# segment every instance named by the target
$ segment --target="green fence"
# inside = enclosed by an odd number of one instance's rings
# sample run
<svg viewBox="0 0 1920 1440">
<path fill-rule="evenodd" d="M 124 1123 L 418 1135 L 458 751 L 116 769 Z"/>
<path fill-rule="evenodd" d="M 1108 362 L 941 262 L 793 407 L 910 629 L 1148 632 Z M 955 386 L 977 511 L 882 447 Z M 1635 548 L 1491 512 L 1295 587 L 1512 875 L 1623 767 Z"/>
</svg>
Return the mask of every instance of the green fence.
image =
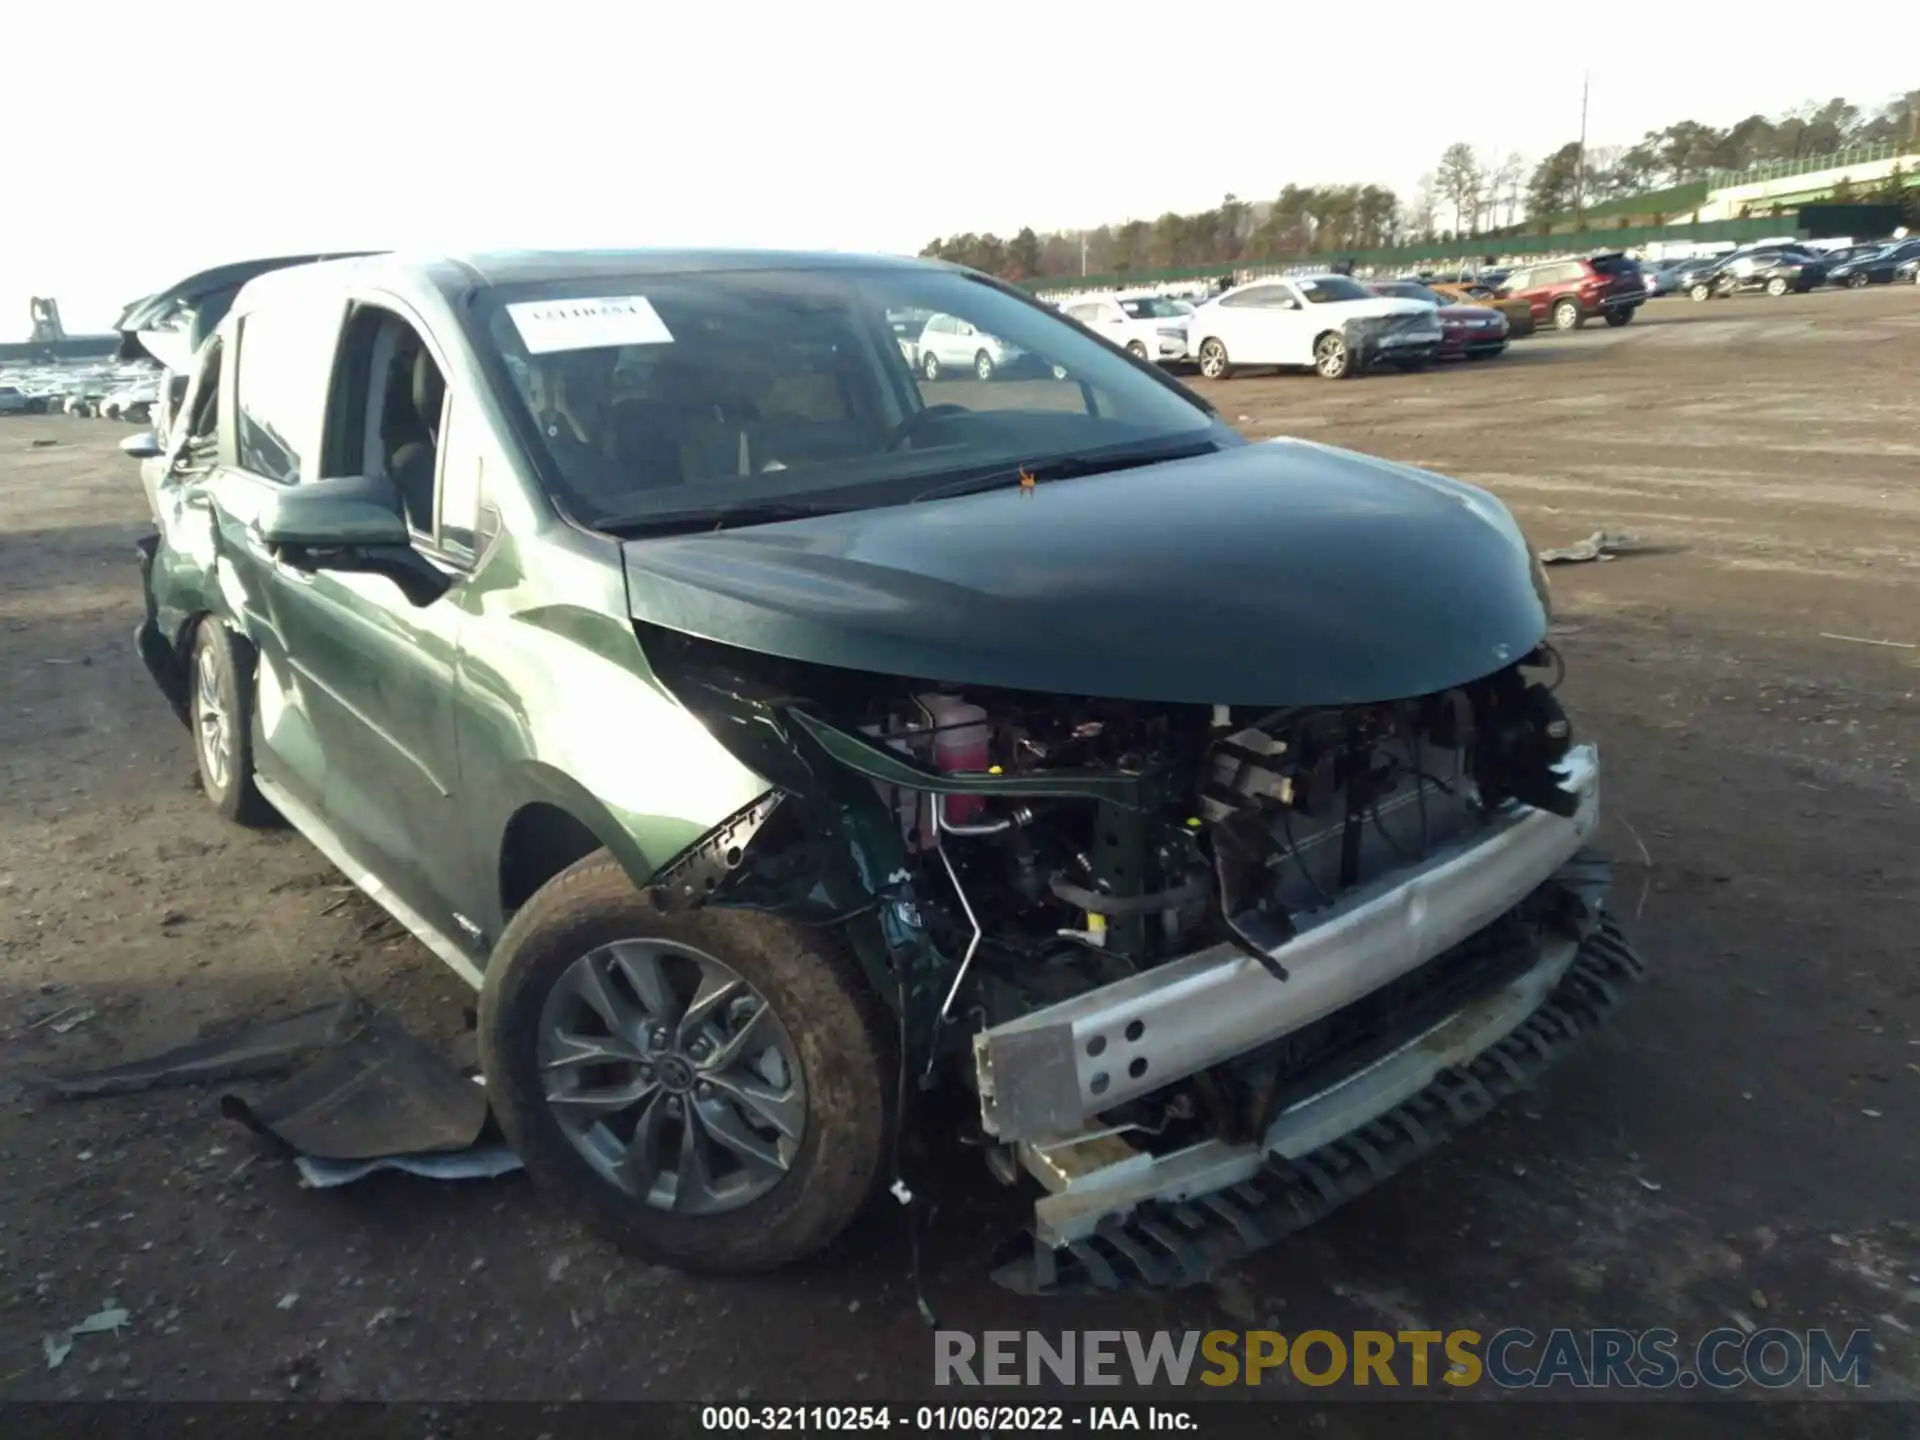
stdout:
<svg viewBox="0 0 1920 1440">
<path fill-rule="evenodd" d="M 1739 243 L 1791 234 L 1799 237 L 1796 215 L 1754 217 L 1693 225 L 1597 228 L 1570 235 L 1537 234 L 1471 237 L 1450 242 L 1376 250 L 1308 254 L 1081 277 L 1049 277 L 1024 282 L 1026 288 L 1038 295 L 1161 285 L 1185 281 L 1202 282 L 1225 278 L 1242 281 L 1313 266 L 1325 269 L 1338 261 L 1351 261 L 1355 267 L 1368 270 L 1400 270 L 1437 262 L 1470 262 L 1488 256 L 1510 261 L 1581 252 L 1593 253 L 1642 247 L 1654 243 Z"/>
<path fill-rule="evenodd" d="M 1711 191 L 1835 169 L 1841 169 L 1905 157 L 1913 152 L 1913 146 L 1897 142 L 1883 142 L 1839 151 L 1768 162 L 1738 170 L 1718 170 L 1710 172 L 1705 183 Z"/>
</svg>

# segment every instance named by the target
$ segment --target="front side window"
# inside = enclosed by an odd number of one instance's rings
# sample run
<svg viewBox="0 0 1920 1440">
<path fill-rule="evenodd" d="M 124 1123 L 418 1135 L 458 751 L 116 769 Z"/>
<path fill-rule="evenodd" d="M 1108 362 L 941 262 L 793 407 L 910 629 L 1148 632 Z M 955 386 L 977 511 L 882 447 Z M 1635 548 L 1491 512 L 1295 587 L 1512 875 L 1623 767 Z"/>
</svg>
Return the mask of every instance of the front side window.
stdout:
<svg viewBox="0 0 1920 1440">
<path fill-rule="evenodd" d="M 1183 313 L 1173 302 L 1160 297 L 1140 297 L 1119 301 L 1120 305 L 1128 317 L 1134 319 L 1168 319 L 1180 317 Z"/>
<path fill-rule="evenodd" d="M 475 337 L 547 487 L 573 519 L 601 529 L 640 528 L 665 516 L 778 509 L 839 509 L 905 502 L 933 487 L 1017 467 L 1195 441 L 1223 433 L 1211 413 L 1147 375 L 1053 311 L 959 273 L 901 267 L 824 267 L 801 270 L 724 270 L 499 287 L 484 293 L 473 317 Z M 904 352 L 887 317 L 911 310 L 930 315 L 916 356 Z"/>
<path fill-rule="evenodd" d="M 267 306 L 245 315 L 238 326 L 235 384 L 236 458 L 239 466 L 253 474 L 285 484 L 297 483 L 322 403 L 337 321 L 295 308 Z"/>
</svg>

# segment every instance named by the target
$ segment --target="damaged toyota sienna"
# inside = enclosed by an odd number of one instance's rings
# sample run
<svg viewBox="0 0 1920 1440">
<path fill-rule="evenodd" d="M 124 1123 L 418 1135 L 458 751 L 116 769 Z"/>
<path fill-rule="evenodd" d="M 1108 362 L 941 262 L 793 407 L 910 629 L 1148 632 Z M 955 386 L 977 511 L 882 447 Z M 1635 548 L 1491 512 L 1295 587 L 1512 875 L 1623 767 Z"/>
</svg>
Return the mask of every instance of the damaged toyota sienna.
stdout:
<svg viewBox="0 0 1920 1440">
<path fill-rule="evenodd" d="M 206 796 L 237 823 L 288 822 L 478 991 L 483 1079 L 500 1126 L 538 1183 L 646 1260 L 706 1272 L 766 1270 L 817 1255 L 871 1206 L 926 1202 L 925 1155 L 971 1151 L 1019 1197 L 995 1278 L 1026 1293 L 1187 1284 L 1317 1218 L 1448 1138 L 1595 1028 L 1642 966 L 1606 906 L 1608 865 L 1589 848 L 1598 818 L 1598 757 L 1560 707 L 1547 578 L 1506 508 L 1473 485 L 1297 438 L 1248 442 L 1189 389 L 1007 284 L 931 261 L 772 253 L 590 252 L 300 260 L 228 267 L 143 303 L 137 342 L 184 368 L 147 433 L 130 441 L 152 507 L 139 652 L 191 733 Z M 1001 357 L 981 368 L 917 366 L 906 323 L 931 314 Z"/>
</svg>

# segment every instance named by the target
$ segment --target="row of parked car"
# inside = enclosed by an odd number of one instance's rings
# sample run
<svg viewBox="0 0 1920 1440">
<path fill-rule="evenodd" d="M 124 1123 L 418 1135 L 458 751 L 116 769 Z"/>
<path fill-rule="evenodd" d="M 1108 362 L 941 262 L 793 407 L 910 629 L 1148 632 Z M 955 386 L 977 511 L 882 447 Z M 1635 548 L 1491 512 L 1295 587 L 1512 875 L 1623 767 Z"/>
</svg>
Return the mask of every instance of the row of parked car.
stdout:
<svg viewBox="0 0 1920 1440">
<path fill-rule="evenodd" d="M 1920 237 L 1893 240 L 1881 240 L 1825 250 L 1797 242 L 1773 242 L 1743 247 L 1724 255 L 1662 263 L 1647 270 L 1648 290 L 1655 295 L 1685 294 L 1697 302 L 1758 290 L 1774 296 L 1806 292 L 1826 285 L 1857 289 L 1876 284 L 1920 282 Z"/>
<path fill-rule="evenodd" d="M 1305 367 L 1329 379 L 1347 378 L 1381 366 L 1415 371 L 1440 361 L 1490 359 L 1544 326 L 1571 331 L 1596 318 L 1611 326 L 1625 325 L 1649 295 L 1637 265 L 1620 254 L 1538 264 L 1523 270 L 1363 279 L 1336 273 L 1271 276 L 1191 299 L 1155 294 L 1086 294 L 1059 301 L 1058 309 L 1141 360 L 1197 370 L 1208 379 L 1223 378 L 1244 367 Z M 915 335 L 902 334 L 903 349 L 929 379 L 955 364 L 969 368 L 980 378 L 1008 372 L 990 337 L 952 335 L 937 316 Z"/>
<path fill-rule="evenodd" d="M 1619 252 L 1555 259 L 1517 268 L 1365 279 L 1334 273 L 1266 277 L 1190 299 L 1160 294 L 1087 294 L 1059 301 L 1060 310 L 1139 358 L 1221 379 L 1244 366 L 1310 367 L 1328 379 L 1346 378 L 1383 364 L 1411 371 L 1441 360 L 1490 358 L 1543 327 L 1570 332 L 1595 321 L 1624 327 L 1650 298 L 1684 293 L 1699 301 L 1755 290 L 1778 296 L 1830 285 L 1849 287 L 1920 281 L 1920 238 L 1868 242 L 1824 251 L 1795 241 L 1749 245 L 1721 255 L 1647 264 Z M 940 332 L 927 335 L 912 352 L 929 378 L 952 366 L 971 366 L 981 379 L 1005 371 L 988 338 Z"/>
<path fill-rule="evenodd" d="M 72 417 L 118 419 L 142 424 L 148 419 L 159 396 L 159 371 L 150 367 L 129 368 L 48 364 L 0 372 L 0 414 L 64 414 Z"/>
</svg>

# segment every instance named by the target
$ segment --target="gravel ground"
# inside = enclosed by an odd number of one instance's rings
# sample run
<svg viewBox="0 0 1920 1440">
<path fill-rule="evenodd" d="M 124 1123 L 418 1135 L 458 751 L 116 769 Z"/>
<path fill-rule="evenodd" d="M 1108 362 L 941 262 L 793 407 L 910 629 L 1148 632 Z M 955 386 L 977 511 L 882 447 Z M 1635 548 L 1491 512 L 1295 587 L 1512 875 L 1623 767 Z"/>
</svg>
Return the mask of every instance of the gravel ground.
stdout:
<svg viewBox="0 0 1920 1440">
<path fill-rule="evenodd" d="M 1496 362 L 1345 382 L 1258 374 L 1201 388 L 1248 435 L 1296 434 L 1416 462 L 1487 485 L 1513 507 L 1537 545 L 1565 544 L 1604 527 L 1637 537 L 1636 554 L 1554 571 L 1569 708 L 1606 757 L 1605 844 L 1619 863 L 1616 897 L 1653 969 L 1625 1010 L 1533 1093 L 1330 1220 L 1205 1287 L 1161 1297 L 1023 1302 L 984 1277 L 1002 1203 L 970 1165 L 955 1174 L 923 1256 L 924 1293 L 944 1326 L 968 1329 L 1477 1329 L 1668 1325 L 1687 1336 L 1738 1323 L 1873 1330 L 1875 1392 L 1912 1398 L 1920 1386 L 1920 1019 L 1912 919 L 1920 885 L 1920 649 L 1920 290 L 1902 288 L 1768 300 L 1654 302 L 1630 327 L 1525 340 Z M 132 542 L 148 528 L 136 477 L 107 422 L 3 418 L 0 434 L 0 1399 L 903 1399 L 932 1395 L 932 1339 L 918 1316 L 904 1229 L 885 1213 L 820 1265 L 754 1281 L 694 1281 L 632 1261 L 554 1217 L 521 1177 L 450 1185 L 394 1176 L 315 1193 L 218 1113 L 211 1089 L 62 1104 L 23 1089 L 29 1076 L 141 1056 L 250 1015 L 289 1013 L 352 987 L 460 1057 L 471 994 L 294 835 L 227 828 L 198 795 L 188 743 L 130 650 L 139 604 Z M 42 1342 L 112 1301 L 132 1312 L 120 1333 L 81 1336 L 56 1370 Z M 1263 1398 L 1328 1398 L 1287 1384 Z"/>
</svg>

